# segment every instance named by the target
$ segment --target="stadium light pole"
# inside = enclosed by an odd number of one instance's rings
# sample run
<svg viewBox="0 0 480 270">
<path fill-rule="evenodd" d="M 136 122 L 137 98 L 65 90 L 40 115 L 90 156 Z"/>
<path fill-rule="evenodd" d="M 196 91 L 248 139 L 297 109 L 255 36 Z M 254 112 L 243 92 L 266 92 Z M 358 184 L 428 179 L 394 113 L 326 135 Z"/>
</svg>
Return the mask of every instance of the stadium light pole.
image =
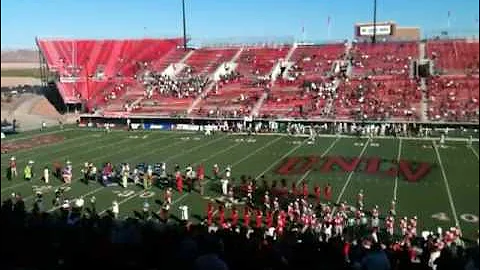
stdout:
<svg viewBox="0 0 480 270">
<path fill-rule="evenodd" d="M 186 27 L 186 23 L 185 6 L 185 0 L 182 0 L 182 4 L 183 24 L 183 36 L 184 46 L 184 50 L 187 51 L 187 42 Z"/>
<path fill-rule="evenodd" d="M 373 0 L 373 30 L 372 43 L 375 44 L 376 42 L 376 25 L 377 9 L 377 0 Z"/>
</svg>

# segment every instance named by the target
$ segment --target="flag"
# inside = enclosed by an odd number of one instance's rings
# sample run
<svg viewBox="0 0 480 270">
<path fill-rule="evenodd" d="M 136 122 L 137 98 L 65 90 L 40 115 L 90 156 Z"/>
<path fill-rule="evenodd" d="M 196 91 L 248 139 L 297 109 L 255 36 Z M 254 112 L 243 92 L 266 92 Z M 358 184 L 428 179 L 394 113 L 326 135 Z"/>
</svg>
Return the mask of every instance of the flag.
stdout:
<svg viewBox="0 0 480 270">
<path fill-rule="evenodd" d="M 448 15 L 447 24 L 448 28 L 450 28 L 450 21 L 451 11 L 448 11 Z"/>
<path fill-rule="evenodd" d="M 330 39 L 331 25 L 331 18 L 329 15 L 327 18 L 327 39 Z"/>
</svg>

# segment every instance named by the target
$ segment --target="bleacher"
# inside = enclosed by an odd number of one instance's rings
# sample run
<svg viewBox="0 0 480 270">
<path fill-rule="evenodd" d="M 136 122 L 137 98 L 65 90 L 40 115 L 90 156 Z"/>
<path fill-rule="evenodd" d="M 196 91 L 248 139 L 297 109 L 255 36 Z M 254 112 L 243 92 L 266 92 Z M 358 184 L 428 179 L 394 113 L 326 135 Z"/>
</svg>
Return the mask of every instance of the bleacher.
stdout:
<svg viewBox="0 0 480 270">
<path fill-rule="evenodd" d="M 419 58 L 418 42 L 385 42 L 373 45 L 370 43 L 359 43 L 354 45 L 352 49 L 354 63 L 353 64 L 353 71 L 354 75 L 401 75 L 408 74 L 409 70 L 410 61 Z"/>
<path fill-rule="evenodd" d="M 294 47 L 289 45 L 253 46 L 218 48 L 203 48 L 185 51 L 180 47 L 181 39 L 146 40 L 40 40 L 39 45 L 50 69 L 57 70 L 60 76 L 57 86 L 67 104 L 87 100 L 87 108 L 100 108 L 106 111 L 126 111 L 159 115 L 183 115 L 191 109 L 190 116 L 225 116 L 236 117 L 249 115 L 255 111 L 259 117 L 319 118 L 373 120 L 419 120 L 425 112 L 429 121 L 478 121 L 478 79 L 479 59 L 478 41 L 460 40 L 432 40 L 426 42 L 425 57 L 432 60 L 439 76 L 427 80 L 425 92 L 426 110 L 422 106 L 422 83 L 409 79 L 411 62 L 422 56 L 420 42 L 380 42 L 375 45 L 367 43 L 353 43 L 351 48 L 342 43 L 318 45 L 298 45 Z M 232 61 L 236 54 L 234 71 L 239 73 L 241 78 L 226 82 L 210 82 L 201 90 L 187 91 L 191 95 L 160 93 L 158 87 L 148 99 L 145 85 L 138 76 L 148 70 L 160 73 L 170 65 L 181 61 L 190 53 L 184 62 L 186 66 L 177 79 L 184 80 L 209 77 L 224 63 Z M 326 94 L 320 88 L 308 89 L 312 82 L 320 86 L 335 71 L 333 63 L 337 60 L 352 64 L 352 73 L 338 77 L 338 87 Z M 285 75 L 272 80 L 271 73 L 275 65 L 286 58 L 291 53 Z M 203 89 L 210 89 L 208 93 L 202 94 Z M 198 102 L 191 108 L 198 97 Z M 193 87 L 187 83 L 185 87 Z"/>
<path fill-rule="evenodd" d="M 181 39 L 139 39 L 137 40 L 38 40 L 39 47 L 45 57 L 49 69 L 57 71 L 60 77 L 60 81 L 56 83 L 60 93 L 67 103 L 79 103 L 83 100 L 90 99 L 98 94 L 98 92 L 104 92 L 108 81 L 110 84 L 121 83 L 132 79 L 141 66 L 147 64 L 156 59 L 160 59 L 169 52 L 180 44 Z M 99 98 L 93 102 L 89 101 L 89 104 L 96 103 L 103 98 Z"/>
<path fill-rule="evenodd" d="M 426 46 L 427 56 L 434 61 L 436 69 L 443 73 L 448 73 L 461 74 L 468 73 L 479 74 L 479 44 L 478 40 L 473 41 L 467 40 L 435 40 L 433 41 L 428 41 Z"/>
<path fill-rule="evenodd" d="M 337 91 L 338 96 L 334 103 L 335 115 L 337 119 L 379 120 L 418 120 L 420 107 L 421 95 L 420 87 L 417 81 L 402 77 L 391 78 L 387 77 L 370 77 L 372 78 L 356 79 L 347 80 L 340 85 Z"/>
<path fill-rule="evenodd" d="M 192 69 L 192 74 L 199 75 L 207 75 L 213 73 L 222 63 L 231 61 L 233 57 L 239 49 L 237 48 L 203 48 L 201 49 L 195 50 L 193 54 L 188 58 L 185 64 Z"/>
<path fill-rule="evenodd" d="M 243 75 L 247 77 L 252 75 L 257 76 L 268 76 L 279 59 L 285 58 L 291 46 L 279 46 L 277 47 L 259 47 L 245 48 L 241 54 L 237 62 L 238 63 L 237 70 L 239 72 Z"/>
<path fill-rule="evenodd" d="M 327 72 L 331 70 L 333 65 L 334 61 L 342 59 L 346 51 L 345 45 L 340 43 L 335 44 L 317 45 L 299 45 L 295 50 L 290 59 L 294 64 L 295 70 L 302 74 L 297 81 L 300 83 L 301 79 L 312 80 L 317 79 L 322 76 L 325 76 Z"/>
<path fill-rule="evenodd" d="M 168 53 L 163 57 L 157 60 L 153 61 L 152 61 L 151 65 L 153 70 L 158 71 L 162 71 L 166 69 L 170 64 L 178 63 L 179 62 L 188 54 L 190 50 L 185 51 L 183 48 L 178 48 L 174 50 L 173 50 Z"/>
<path fill-rule="evenodd" d="M 282 87 L 274 86 L 270 92 L 259 112 L 260 116 L 269 118 L 282 117 L 300 117 L 300 107 L 310 104 L 312 99 L 312 95 L 303 91 L 297 87 Z"/>
<path fill-rule="evenodd" d="M 428 115 L 429 120 L 434 121 L 459 122 L 473 122 L 478 121 L 479 115 L 479 79 L 478 75 L 471 76 L 467 75 L 445 75 L 441 76 L 433 77 L 427 81 Z"/>
<path fill-rule="evenodd" d="M 196 116 L 215 116 L 217 115 L 234 117 L 247 116 L 251 111 L 256 101 L 259 99 L 263 92 L 263 88 L 249 85 L 247 81 L 243 80 L 238 80 L 238 81 L 227 83 L 221 83 L 215 86 L 199 103 L 193 110 L 192 114 Z"/>
</svg>

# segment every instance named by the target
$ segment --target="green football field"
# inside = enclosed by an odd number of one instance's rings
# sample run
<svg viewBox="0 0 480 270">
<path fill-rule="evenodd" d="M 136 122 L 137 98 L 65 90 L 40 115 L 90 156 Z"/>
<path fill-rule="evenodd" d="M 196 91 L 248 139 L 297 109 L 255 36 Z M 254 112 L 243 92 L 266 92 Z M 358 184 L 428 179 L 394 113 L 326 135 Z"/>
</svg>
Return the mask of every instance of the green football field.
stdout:
<svg viewBox="0 0 480 270">
<path fill-rule="evenodd" d="M 289 188 L 293 181 L 299 183 L 303 180 L 308 182 L 312 194 L 315 183 L 322 187 L 329 182 L 333 187 L 333 202 L 345 201 L 355 206 L 356 195 L 362 188 L 364 192 L 366 210 L 378 205 L 384 214 L 388 211 L 391 201 L 396 198 L 398 215 L 411 217 L 417 214 L 420 229 L 435 231 L 437 226 L 448 228 L 459 224 L 466 238 L 473 239 L 477 238 L 479 207 L 479 146 L 477 141 L 470 147 L 463 141 L 447 141 L 446 147 L 439 147 L 432 140 L 400 138 L 376 139 L 340 137 L 321 137 L 313 144 L 305 143 L 304 138 L 275 135 L 246 136 L 219 134 L 209 137 L 194 133 L 138 131 L 131 132 L 115 131 L 108 133 L 96 130 L 70 128 L 62 131 L 29 132 L 7 138 L 1 143 L 21 141 L 25 138 L 34 138 L 40 134 L 52 134 L 64 136 L 63 141 L 2 155 L 1 166 L 2 171 L 1 194 L 3 199 L 14 192 L 21 193 L 30 209 L 34 200 L 34 190 L 43 189 L 46 208 L 55 211 L 51 204 L 55 189 L 63 185 L 61 181 L 52 177 L 48 186 L 39 180 L 45 165 L 51 168 L 54 161 L 63 162 L 70 160 L 73 164 L 75 178 L 67 194 L 71 198 L 96 196 L 97 211 L 104 214 L 116 199 L 120 204 L 121 216 L 133 215 L 133 210 L 140 210 L 145 200 L 149 202 L 153 211 L 160 211 L 159 201 L 163 201 L 163 190 L 154 186 L 145 197 L 142 187 L 131 184 L 127 189 L 120 187 L 104 187 L 98 183 L 85 184 L 79 181 L 81 168 L 86 161 L 95 163 L 97 167 L 108 161 L 115 163 L 128 162 L 133 166 L 141 162 L 149 163 L 166 162 L 168 171 L 172 172 L 177 162 L 183 169 L 189 164 L 194 166 L 201 163 L 205 165 L 206 176 L 210 175 L 213 164 L 217 163 L 223 171 L 227 165 L 232 165 L 232 176 L 238 180 L 242 174 L 258 179 L 263 175 L 269 180 L 287 178 Z M 206 186 L 206 195 L 202 198 L 198 192 L 180 194 L 174 193 L 171 214 L 179 216 L 178 205 L 189 204 L 192 222 L 204 216 L 207 202 L 220 196 L 220 184 L 209 180 Z M 11 154 L 15 155 L 20 176 L 12 181 L 7 181 L 5 175 Z M 35 160 L 34 170 L 37 176 L 30 182 L 23 181 L 21 175 L 28 160 Z M 396 162 L 402 159 L 404 166 L 401 173 L 396 173 Z M 406 181 L 405 172 L 416 175 L 414 181 Z M 328 167 L 328 160 L 339 160 L 344 163 L 343 167 L 334 162 Z M 360 158 L 359 163 L 350 170 L 344 168 L 355 165 L 355 158 Z M 421 173 L 421 162 L 430 169 Z"/>
</svg>

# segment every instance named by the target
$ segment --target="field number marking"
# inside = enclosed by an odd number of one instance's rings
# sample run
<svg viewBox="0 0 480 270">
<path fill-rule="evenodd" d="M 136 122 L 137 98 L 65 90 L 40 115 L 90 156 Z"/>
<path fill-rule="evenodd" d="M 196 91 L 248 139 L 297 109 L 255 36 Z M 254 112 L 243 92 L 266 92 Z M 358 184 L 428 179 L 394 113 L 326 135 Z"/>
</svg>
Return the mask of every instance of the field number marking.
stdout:
<svg viewBox="0 0 480 270">
<path fill-rule="evenodd" d="M 141 198 L 149 198 L 155 196 L 155 192 L 149 191 L 147 191 L 138 196 Z"/>
<path fill-rule="evenodd" d="M 463 213 L 465 214 L 460 215 L 460 219 L 466 222 L 471 223 L 478 223 L 479 221 L 479 217 L 473 214 L 467 213 Z M 443 221 L 449 221 L 450 219 L 447 215 L 447 214 L 443 212 L 438 212 L 440 213 L 433 214 L 431 217 L 438 220 Z"/>
<path fill-rule="evenodd" d="M 441 212 L 439 213 L 433 214 L 431 217 L 438 220 L 443 221 L 448 221 L 451 219 L 445 214 L 447 213 Z"/>
<path fill-rule="evenodd" d="M 43 194 L 44 193 L 50 192 L 53 188 L 51 185 L 47 185 L 43 186 L 33 185 L 32 188 L 34 192 L 35 193 L 39 192 Z"/>
<path fill-rule="evenodd" d="M 245 139 L 241 138 L 239 139 L 235 139 L 234 141 L 238 143 L 240 142 L 255 143 L 256 141 L 256 139 Z"/>
<path fill-rule="evenodd" d="M 129 197 L 135 194 L 136 192 L 132 190 L 124 190 L 120 191 L 114 190 L 113 193 L 117 195 L 119 197 L 124 198 Z M 155 192 L 149 191 L 147 191 L 139 195 L 140 198 L 149 198 L 155 196 Z"/>
<path fill-rule="evenodd" d="M 465 214 L 463 214 L 459 217 L 463 220 L 467 222 L 473 223 L 477 223 L 479 222 L 479 218 L 475 215 L 467 213 Z"/>
<path fill-rule="evenodd" d="M 114 194 L 117 194 L 118 197 L 128 197 L 133 195 L 134 193 L 135 195 L 135 191 L 131 190 L 124 190 L 122 191 L 113 191 Z"/>
</svg>

